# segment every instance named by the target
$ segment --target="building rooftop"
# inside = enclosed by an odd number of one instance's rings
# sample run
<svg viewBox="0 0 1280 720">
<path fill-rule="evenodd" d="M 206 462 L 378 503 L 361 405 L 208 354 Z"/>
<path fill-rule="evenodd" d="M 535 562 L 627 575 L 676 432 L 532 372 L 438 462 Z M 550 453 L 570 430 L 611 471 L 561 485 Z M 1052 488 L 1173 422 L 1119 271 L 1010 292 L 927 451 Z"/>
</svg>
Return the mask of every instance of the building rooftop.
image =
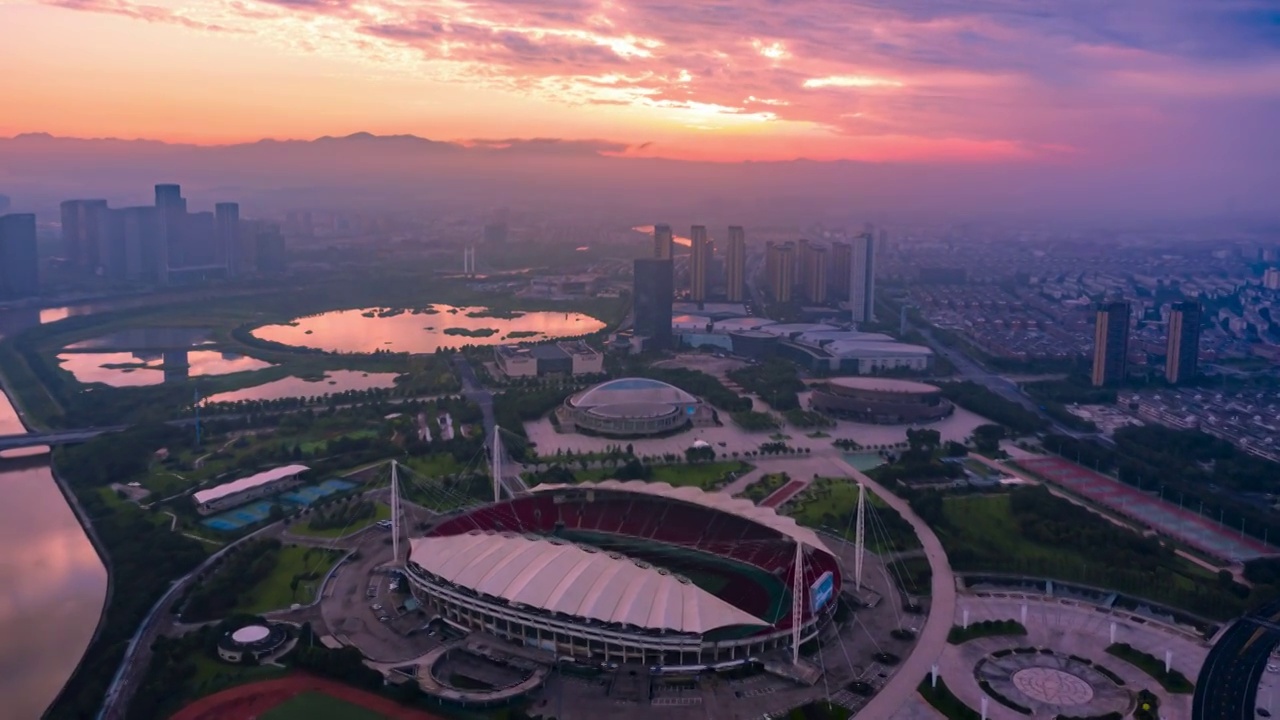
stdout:
<svg viewBox="0 0 1280 720">
<path fill-rule="evenodd" d="M 540 344 L 529 347 L 532 356 L 541 360 L 561 360 L 569 358 L 569 353 L 556 344 Z"/>
<path fill-rule="evenodd" d="M 447 581 L 511 603 L 612 624 L 685 633 L 705 633 L 718 628 L 736 626 L 768 626 L 766 622 L 727 603 L 685 579 L 620 555 L 549 539 L 478 531 L 457 535 L 411 539 L 410 560 L 428 572 Z"/>
<path fill-rule="evenodd" d="M 695 404 L 699 402 L 696 397 L 672 385 L 656 380 L 645 378 L 622 378 L 598 384 L 571 399 L 571 403 L 574 407 L 585 408 L 609 406 L 625 406 L 658 404 L 669 405 L 682 405 Z"/>
<path fill-rule="evenodd" d="M 192 497 L 199 506 L 231 495 L 264 485 L 308 471 L 310 468 L 304 465 L 294 464 L 276 468 L 207 489 L 195 492 Z"/>
<path fill-rule="evenodd" d="M 872 391 L 916 394 L 938 392 L 940 388 L 929 384 L 907 380 L 887 378 L 867 377 L 838 377 L 827 380 L 831 384 L 846 388 Z"/>
<path fill-rule="evenodd" d="M 579 340 L 565 341 L 557 343 L 558 347 L 569 355 L 588 356 L 594 356 L 599 355 L 599 352 L 589 346 L 585 341 Z"/>
</svg>

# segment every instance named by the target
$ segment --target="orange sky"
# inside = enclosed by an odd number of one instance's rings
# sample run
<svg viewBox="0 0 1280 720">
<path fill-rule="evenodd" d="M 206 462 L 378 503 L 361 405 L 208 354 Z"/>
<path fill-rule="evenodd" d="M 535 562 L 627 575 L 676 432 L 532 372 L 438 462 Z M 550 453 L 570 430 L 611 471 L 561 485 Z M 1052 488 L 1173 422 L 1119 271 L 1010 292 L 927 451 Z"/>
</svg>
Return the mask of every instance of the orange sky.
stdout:
<svg viewBox="0 0 1280 720">
<path fill-rule="evenodd" d="M 0 87 L 7 107 L 0 115 L 0 137 L 36 130 L 60 135 L 138 137 L 209 144 L 369 132 L 458 140 L 519 137 L 595 138 L 631 144 L 630 154 L 724 160 L 793 158 L 887 160 L 1061 160 L 1109 154 L 1126 145 L 1174 99 L 1224 86 L 1264 93 L 1279 66 L 1251 64 L 1193 75 L 1199 64 L 1153 43 L 1109 44 L 1068 15 L 1036 24 L 1017 14 L 933 13 L 921 2 L 807 0 L 789 5 L 755 0 L 718 0 L 687 5 L 583 0 L 97 0 L 0 0 Z"/>
</svg>

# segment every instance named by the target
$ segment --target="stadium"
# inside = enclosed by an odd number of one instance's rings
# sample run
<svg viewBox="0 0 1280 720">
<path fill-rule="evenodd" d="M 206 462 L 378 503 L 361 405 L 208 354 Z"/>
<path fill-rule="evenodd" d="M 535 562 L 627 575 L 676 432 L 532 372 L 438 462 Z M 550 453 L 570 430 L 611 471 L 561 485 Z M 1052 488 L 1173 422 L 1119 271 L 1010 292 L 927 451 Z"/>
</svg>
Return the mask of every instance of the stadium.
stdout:
<svg viewBox="0 0 1280 720">
<path fill-rule="evenodd" d="M 953 404 L 943 396 L 941 389 L 935 386 L 907 380 L 867 377 L 832 378 L 822 385 L 815 386 L 810 402 L 812 409 L 825 413 L 861 422 L 882 424 L 929 423 L 948 417 L 954 410 Z"/>
<path fill-rule="evenodd" d="M 562 428 L 573 428 L 580 432 L 615 437 L 641 437 L 669 433 L 689 426 L 714 422 L 711 410 L 696 397 L 667 383 L 647 378 L 623 378 L 602 383 L 569 397 L 559 412 L 558 418 Z"/>
<path fill-rule="evenodd" d="M 462 512 L 444 520 L 412 542 L 406 572 L 415 595 L 452 623 L 586 664 L 633 663 L 658 668 L 719 666 L 760 660 L 767 654 L 790 654 L 795 639 L 793 618 L 799 616 L 801 644 L 816 636 L 834 615 L 842 580 L 835 556 L 815 533 L 770 509 L 724 494 L 658 483 L 610 480 L 594 483 L 537 486 L 532 493 Z M 799 584 L 795 566 L 802 558 Z"/>
</svg>

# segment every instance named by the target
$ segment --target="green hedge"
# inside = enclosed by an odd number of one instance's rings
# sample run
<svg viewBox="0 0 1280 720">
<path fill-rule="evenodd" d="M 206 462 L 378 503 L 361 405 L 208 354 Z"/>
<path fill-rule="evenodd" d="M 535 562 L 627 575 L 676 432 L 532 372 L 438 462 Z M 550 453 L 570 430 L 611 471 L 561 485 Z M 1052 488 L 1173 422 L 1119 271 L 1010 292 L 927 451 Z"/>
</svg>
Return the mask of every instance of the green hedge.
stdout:
<svg viewBox="0 0 1280 720">
<path fill-rule="evenodd" d="M 1134 648 L 1126 643 L 1115 643 L 1106 648 L 1106 652 L 1131 664 L 1157 680 L 1164 689 L 1172 693 L 1184 694 L 1191 693 L 1194 689 L 1194 684 L 1190 681 L 1180 672 L 1176 670 L 1166 671 L 1163 661 L 1154 656 Z"/>
</svg>

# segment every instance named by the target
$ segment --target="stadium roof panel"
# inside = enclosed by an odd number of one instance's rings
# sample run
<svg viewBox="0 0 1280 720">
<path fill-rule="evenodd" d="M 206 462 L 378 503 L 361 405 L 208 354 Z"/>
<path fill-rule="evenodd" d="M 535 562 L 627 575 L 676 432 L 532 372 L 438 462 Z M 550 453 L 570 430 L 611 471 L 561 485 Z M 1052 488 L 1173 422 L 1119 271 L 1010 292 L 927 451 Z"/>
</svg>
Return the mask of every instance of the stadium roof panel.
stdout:
<svg viewBox="0 0 1280 720">
<path fill-rule="evenodd" d="M 267 484 L 308 471 L 308 466 L 295 464 L 276 468 L 207 489 L 195 492 L 192 497 L 196 503 L 200 505 L 256 487 Z"/>
<path fill-rule="evenodd" d="M 834 555 L 814 531 L 798 524 L 792 518 L 778 514 L 775 509 L 758 506 L 748 500 L 717 492 L 707 492 L 692 486 L 675 487 L 665 482 L 605 480 L 598 482 L 585 482 L 574 484 L 541 484 L 530 489 L 534 492 L 540 492 L 564 489 L 590 489 L 615 490 L 664 497 L 691 503 L 747 519 L 767 527 L 806 545 Z"/>
<path fill-rule="evenodd" d="M 507 533 L 472 532 L 460 535 L 418 538 L 411 540 L 410 559 L 423 569 L 447 581 L 508 602 L 608 623 L 624 624 L 649 629 L 703 634 L 718 628 L 736 626 L 769 626 L 766 622 L 718 598 L 703 589 L 651 567 L 642 567 L 628 558 L 587 551 L 578 546 Z"/>
<path fill-rule="evenodd" d="M 576 407 L 586 408 L 610 405 L 623 405 L 661 403 L 672 405 L 694 404 L 698 402 L 697 398 L 678 388 L 660 381 L 646 378 L 622 378 L 599 384 L 574 397 L 570 402 Z"/>
<path fill-rule="evenodd" d="M 871 391 L 921 394 L 938 392 L 941 390 L 937 386 L 915 381 L 900 379 L 861 376 L 853 377 L 837 377 L 827 380 L 830 384 L 846 388 Z"/>
</svg>

